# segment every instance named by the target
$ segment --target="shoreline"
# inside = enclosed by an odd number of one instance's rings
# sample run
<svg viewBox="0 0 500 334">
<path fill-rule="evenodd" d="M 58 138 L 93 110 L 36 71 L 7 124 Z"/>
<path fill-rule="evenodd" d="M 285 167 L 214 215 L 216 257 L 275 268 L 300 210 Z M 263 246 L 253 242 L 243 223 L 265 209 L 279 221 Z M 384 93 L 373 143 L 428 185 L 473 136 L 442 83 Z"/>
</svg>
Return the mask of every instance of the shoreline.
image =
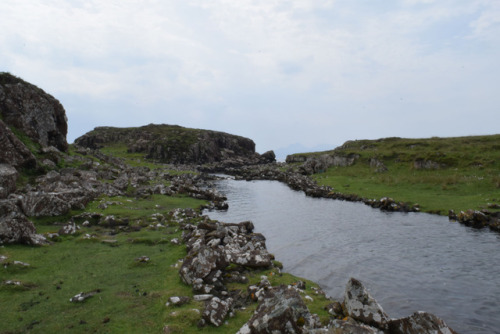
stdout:
<svg viewBox="0 0 500 334">
<path fill-rule="evenodd" d="M 405 202 L 397 201 L 389 197 L 382 197 L 379 199 L 372 199 L 359 196 L 355 194 L 346 194 L 334 191 L 334 189 L 328 186 L 320 186 L 309 176 L 280 169 L 280 165 L 276 163 L 272 164 L 259 165 L 236 168 L 227 168 L 221 169 L 215 166 L 215 170 L 219 172 L 224 172 L 235 177 L 240 180 L 267 180 L 283 182 L 288 185 L 291 189 L 304 192 L 307 196 L 319 198 L 325 198 L 353 202 L 359 202 L 374 208 L 389 212 L 421 212 L 419 204 L 410 204 Z M 500 232 L 500 212 L 492 212 L 488 210 L 470 210 L 462 211 L 457 214 L 453 210 L 449 210 L 448 215 L 449 220 L 458 222 L 466 226 L 479 229 L 488 227 L 491 231 Z M 201 171 L 210 171 L 211 167 L 207 168 L 200 168 Z M 425 213 L 441 215 L 441 214 L 433 212 L 423 212 Z"/>
</svg>

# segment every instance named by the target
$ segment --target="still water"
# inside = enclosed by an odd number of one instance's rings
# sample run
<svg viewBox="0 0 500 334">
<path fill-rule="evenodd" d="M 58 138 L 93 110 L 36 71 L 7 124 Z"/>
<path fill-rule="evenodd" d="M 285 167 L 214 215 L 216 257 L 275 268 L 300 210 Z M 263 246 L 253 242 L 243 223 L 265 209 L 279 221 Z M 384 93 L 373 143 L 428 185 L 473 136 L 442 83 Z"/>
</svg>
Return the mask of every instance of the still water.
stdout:
<svg viewBox="0 0 500 334">
<path fill-rule="evenodd" d="M 256 232 L 262 233 L 267 238 L 267 248 L 284 266 L 284 271 L 312 280 L 320 284 L 327 294 L 341 300 L 349 277 L 360 279 L 388 314 L 394 318 L 406 316 L 420 310 L 436 314 L 459 333 L 500 333 L 500 235 L 486 230 L 476 230 L 450 221 L 445 217 L 420 213 L 385 213 L 362 204 L 306 197 L 303 192 L 293 191 L 283 184 L 275 181 L 251 181 L 217 180 L 217 189 L 228 197 L 229 208 L 227 212 L 204 212 L 212 218 L 225 222 L 253 221 Z"/>
</svg>

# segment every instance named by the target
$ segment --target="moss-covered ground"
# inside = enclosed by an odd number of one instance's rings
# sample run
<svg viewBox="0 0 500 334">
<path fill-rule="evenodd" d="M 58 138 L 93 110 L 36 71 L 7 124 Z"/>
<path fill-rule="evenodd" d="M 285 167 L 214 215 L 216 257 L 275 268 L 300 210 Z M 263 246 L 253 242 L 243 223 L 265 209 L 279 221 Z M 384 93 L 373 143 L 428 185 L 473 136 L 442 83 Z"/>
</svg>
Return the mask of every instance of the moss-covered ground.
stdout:
<svg viewBox="0 0 500 334">
<path fill-rule="evenodd" d="M 352 141 L 333 151 L 316 153 L 308 155 L 319 155 L 325 153 L 343 155 L 355 154 L 360 155 L 353 166 L 345 167 L 332 167 L 322 173 L 314 174 L 314 178 L 319 184 L 331 186 L 338 192 L 372 198 L 391 197 L 398 201 L 420 204 L 422 211 L 445 214 L 451 209 L 457 211 L 471 209 L 485 209 L 496 210 L 494 205 L 500 203 L 500 135 L 487 136 L 447 138 L 413 139 L 391 138 L 376 140 L 364 140 Z M 370 160 L 375 158 L 384 163 L 388 170 L 384 172 L 377 171 L 375 167 L 370 167 Z M 417 168 L 418 161 L 422 162 L 431 161 L 436 168 Z"/>
</svg>

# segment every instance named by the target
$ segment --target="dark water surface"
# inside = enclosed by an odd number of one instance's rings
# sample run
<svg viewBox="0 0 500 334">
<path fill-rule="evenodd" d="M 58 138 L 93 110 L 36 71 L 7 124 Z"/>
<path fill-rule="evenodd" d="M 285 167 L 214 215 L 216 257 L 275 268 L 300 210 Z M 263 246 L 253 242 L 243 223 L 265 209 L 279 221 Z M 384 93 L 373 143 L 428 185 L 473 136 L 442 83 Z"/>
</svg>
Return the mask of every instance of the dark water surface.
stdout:
<svg viewBox="0 0 500 334">
<path fill-rule="evenodd" d="M 226 222 L 236 222 L 251 220 L 257 231 L 265 235 L 268 249 L 284 264 L 284 271 L 318 282 L 330 296 L 340 300 L 349 277 L 359 278 L 392 318 L 406 316 L 420 310 L 431 312 L 445 320 L 452 328 L 461 333 L 500 333 L 500 235 L 486 230 L 476 230 L 450 221 L 445 217 L 420 213 L 385 213 L 362 204 L 306 197 L 302 192 L 293 191 L 283 184 L 275 181 L 245 181 L 223 180 L 217 182 L 217 189 L 228 197 L 229 208 L 227 212 L 206 212 L 211 218 Z"/>
</svg>

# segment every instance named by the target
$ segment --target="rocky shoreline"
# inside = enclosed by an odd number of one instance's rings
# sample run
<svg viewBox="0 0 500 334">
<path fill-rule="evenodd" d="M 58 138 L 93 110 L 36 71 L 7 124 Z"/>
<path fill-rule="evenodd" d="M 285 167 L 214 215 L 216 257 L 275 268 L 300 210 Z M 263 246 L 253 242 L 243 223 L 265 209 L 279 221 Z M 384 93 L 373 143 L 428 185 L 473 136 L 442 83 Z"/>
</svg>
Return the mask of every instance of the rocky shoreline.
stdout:
<svg viewBox="0 0 500 334">
<path fill-rule="evenodd" d="M 248 283 L 246 275 L 254 270 L 271 269 L 277 265 L 272 254 L 267 251 L 264 236 L 253 232 L 253 223 L 228 224 L 212 221 L 192 210 L 179 210 L 171 215 L 178 217 L 188 253 L 179 270 L 179 275 L 184 283 L 192 286 L 195 300 L 206 302 L 199 326 L 221 326 L 232 313 L 253 303 L 259 303 L 251 319 L 240 329 L 239 333 L 270 333 L 278 331 L 286 333 L 454 333 L 443 321 L 433 315 L 421 312 L 402 319 L 391 319 L 369 294 L 360 282 L 353 278 L 347 284 L 344 300 L 340 301 L 331 300 L 325 305 L 332 319 L 324 325 L 308 309 L 305 301 L 312 297 L 304 293 L 304 282 L 283 286 L 272 286 L 268 277 L 263 276 L 258 284 L 248 285 L 246 290 L 232 291 L 226 288 L 229 282 Z M 89 149 L 80 148 L 77 155 L 65 158 L 72 162 L 78 162 L 79 167 L 55 170 L 36 178 L 36 182 L 13 192 L 0 201 L 2 221 L 9 224 L 2 223 L 1 239 L 3 243 L 47 244 L 60 235 L 74 233 L 83 224 L 106 226 L 123 231 L 132 228 L 128 222 L 115 217 L 89 213 L 72 217 L 68 223 L 62 226 L 58 234 L 38 235 L 28 216 L 64 216 L 72 209 L 83 209 L 89 202 L 101 195 L 116 196 L 146 197 L 155 194 L 169 195 L 184 194 L 195 198 L 208 200 L 210 204 L 206 208 L 227 209 L 224 197 L 209 185 L 215 177 L 208 174 L 172 174 L 159 169 L 152 170 L 145 167 L 130 167 L 120 160 Z M 330 189 L 316 186 L 309 177 L 296 174 L 276 173 L 277 168 L 254 167 L 225 171 L 244 179 L 269 179 L 271 174 L 281 181 L 285 180 L 293 189 L 304 190 L 310 196 L 330 195 Z M 170 303 L 188 301 L 187 296 L 177 296 Z M 184 170 L 190 167 L 168 166 Z M 167 325 L 164 332 L 170 332 Z"/>
<path fill-rule="evenodd" d="M 279 181 L 284 183 L 294 190 L 303 191 L 307 196 L 319 198 L 326 198 L 354 202 L 359 202 L 374 208 L 389 212 L 420 212 L 420 206 L 417 204 L 411 204 L 395 200 L 389 197 L 383 197 L 379 199 L 374 199 L 362 197 L 354 194 L 347 194 L 336 192 L 332 187 L 320 186 L 308 176 L 288 168 L 286 164 L 273 163 L 258 165 L 248 166 L 237 168 L 221 168 L 217 166 L 204 167 L 199 169 L 206 172 L 223 172 L 240 180 L 270 180 Z M 500 232 L 500 212 L 495 212 L 484 209 L 485 210 L 472 210 L 462 211 L 457 214 L 451 209 L 448 215 L 450 221 L 456 221 L 467 226 L 475 228 L 488 228 L 493 231 Z"/>
<path fill-rule="evenodd" d="M 253 224 L 249 222 L 230 224 L 209 220 L 207 216 L 203 216 L 203 220 L 193 223 L 188 222 L 181 224 L 183 231 L 183 237 L 188 253 L 178 271 L 183 282 L 192 286 L 195 300 L 204 301 L 205 306 L 199 326 L 213 325 L 218 327 L 222 325 L 227 317 L 233 316 L 235 311 L 242 309 L 253 303 L 259 303 L 251 319 L 238 331 L 239 334 L 262 333 L 404 333 L 456 333 L 445 322 L 434 315 L 424 312 L 417 312 L 405 318 L 391 319 L 358 279 L 352 278 L 347 283 L 343 301 L 337 301 L 325 296 L 323 291 L 317 290 L 316 295 L 320 294 L 329 300 L 324 306 L 330 315 L 330 321 L 326 324 L 322 324 L 318 316 L 309 311 L 306 301 L 314 299 L 306 293 L 306 285 L 302 280 L 289 285 L 272 286 L 268 276 L 262 275 L 259 283 L 247 285 L 247 289 L 229 290 L 226 284 L 234 282 L 248 284 L 247 275 L 253 270 L 270 269 L 276 266 L 273 256 L 267 251 L 264 236 L 253 232 Z M 191 301 L 189 296 L 175 296 L 169 299 L 168 306 L 177 306 Z M 164 332 L 169 333 L 173 330 L 167 325 Z M 194 216 L 190 210 L 188 216 Z M 179 216 L 186 217 L 185 212 Z"/>
</svg>

